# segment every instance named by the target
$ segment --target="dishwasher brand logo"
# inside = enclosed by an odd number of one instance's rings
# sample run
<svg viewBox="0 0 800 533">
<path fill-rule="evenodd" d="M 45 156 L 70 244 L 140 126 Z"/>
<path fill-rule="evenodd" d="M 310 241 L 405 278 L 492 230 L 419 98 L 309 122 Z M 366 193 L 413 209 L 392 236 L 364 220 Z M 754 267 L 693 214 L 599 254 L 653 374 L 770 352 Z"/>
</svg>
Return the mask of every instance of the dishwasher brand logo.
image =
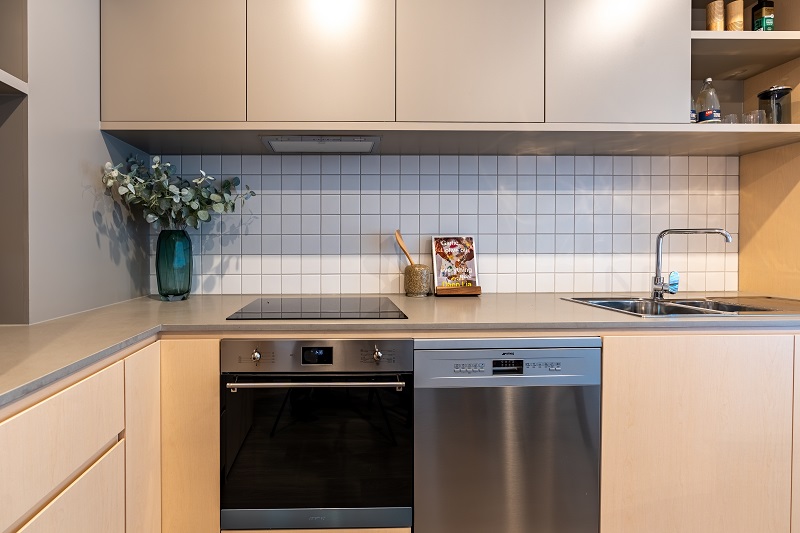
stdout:
<svg viewBox="0 0 800 533">
<path fill-rule="evenodd" d="M 513 356 L 516 354 L 513 352 L 504 352 L 500 355 L 503 356 Z"/>
<path fill-rule="evenodd" d="M 311 516 L 307 518 L 310 521 L 325 521 L 327 517 L 323 516 Z"/>
</svg>

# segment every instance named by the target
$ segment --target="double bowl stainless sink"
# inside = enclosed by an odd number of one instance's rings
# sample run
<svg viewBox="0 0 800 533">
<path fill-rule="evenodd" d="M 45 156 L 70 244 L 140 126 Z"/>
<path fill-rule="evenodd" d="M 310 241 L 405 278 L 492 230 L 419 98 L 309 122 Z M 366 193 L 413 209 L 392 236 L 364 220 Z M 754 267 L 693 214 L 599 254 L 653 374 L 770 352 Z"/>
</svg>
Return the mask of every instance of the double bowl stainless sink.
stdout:
<svg viewBox="0 0 800 533">
<path fill-rule="evenodd" d="M 751 297 L 677 299 L 642 298 L 636 297 L 587 297 L 565 298 L 565 300 L 643 317 L 650 317 L 684 315 L 740 316 L 745 315 L 751 316 L 764 315 L 791 315 L 800 314 L 800 301 L 780 298 L 761 296 Z"/>
</svg>

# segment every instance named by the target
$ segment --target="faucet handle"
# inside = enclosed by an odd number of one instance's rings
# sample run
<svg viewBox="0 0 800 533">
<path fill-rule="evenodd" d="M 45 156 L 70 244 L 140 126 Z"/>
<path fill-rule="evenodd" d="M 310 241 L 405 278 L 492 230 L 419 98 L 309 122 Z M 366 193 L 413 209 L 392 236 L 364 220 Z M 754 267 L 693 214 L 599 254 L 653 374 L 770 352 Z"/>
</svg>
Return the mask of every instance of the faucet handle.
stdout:
<svg viewBox="0 0 800 533">
<path fill-rule="evenodd" d="M 669 275 L 668 286 L 667 284 L 666 291 L 671 294 L 675 294 L 678 292 L 680 276 L 677 271 L 671 271 Z"/>
</svg>

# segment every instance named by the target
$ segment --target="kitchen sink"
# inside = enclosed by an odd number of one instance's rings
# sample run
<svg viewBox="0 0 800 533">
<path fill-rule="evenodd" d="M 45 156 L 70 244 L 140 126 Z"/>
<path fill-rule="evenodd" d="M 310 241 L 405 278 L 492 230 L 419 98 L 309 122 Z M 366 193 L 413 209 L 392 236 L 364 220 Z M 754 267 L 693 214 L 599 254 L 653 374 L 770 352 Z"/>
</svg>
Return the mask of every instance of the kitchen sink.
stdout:
<svg viewBox="0 0 800 533">
<path fill-rule="evenodd" d="M 722 312 L 727 313 L 756 312 L 770 312 L 775 310 L 762 307 L 708 299 L 692 300 L 670 300 L 675 304 Z"/>
<path fill-rule="evenodd" d="M 670 302 L 647 298 L 605 298 L 601 299 L 591 298 L 573 298 L 567 300 L 612 310 L 623 312 L 640 316 L 661 316 L 681 314 L 698 314 L 715 313 L 701 308 L 681 305 L 676 305 Z"/>
<path fill-rule="evenodd" d="M 768 297 L 750 297 L 717 299 L 709 298 L 687 299 L 676 299 L 672 300 L 655 298 L 623 297 L 613 298 L 578 297 L 574 298 L 564 298 L 565 300 L 643 317 L 650 317 L 684 315 L 736 316 L 743 315 L 787 315 L 800 314 L 800 301 Z M 755 301 L 755 303 L 745 303 L 740 300 L 749 301 Z"/>
</svg>

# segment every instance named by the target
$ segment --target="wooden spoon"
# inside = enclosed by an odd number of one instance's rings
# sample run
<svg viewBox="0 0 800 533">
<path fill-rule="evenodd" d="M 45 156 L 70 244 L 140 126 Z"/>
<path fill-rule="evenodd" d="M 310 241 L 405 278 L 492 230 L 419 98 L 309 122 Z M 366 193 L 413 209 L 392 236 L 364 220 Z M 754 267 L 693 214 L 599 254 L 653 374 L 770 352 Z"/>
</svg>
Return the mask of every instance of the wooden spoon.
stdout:
<svg viewBox="0 0 800 533">
<path fill-rule="evenodd" d="M 406 247 L 403 239 L 399 229 L 395 231 L 395 235 L 397 242 L 401 249 L 404 253 L 409 261 L 411 265 L 414 265 L 415 263 L 408 251 Z"/>
</svg>

